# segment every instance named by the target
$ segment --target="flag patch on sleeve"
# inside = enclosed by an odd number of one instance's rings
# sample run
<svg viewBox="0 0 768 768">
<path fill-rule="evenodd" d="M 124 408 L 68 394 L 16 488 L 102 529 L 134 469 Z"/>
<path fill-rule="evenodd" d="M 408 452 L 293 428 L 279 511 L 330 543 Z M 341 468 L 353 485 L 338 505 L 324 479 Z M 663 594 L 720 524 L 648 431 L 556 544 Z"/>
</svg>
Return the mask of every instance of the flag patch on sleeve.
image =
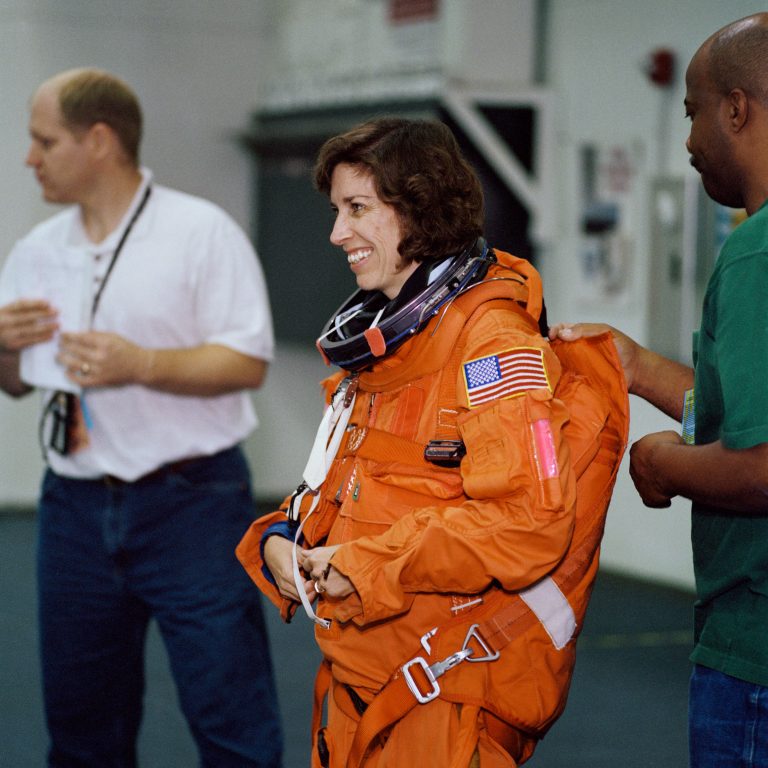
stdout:
<svg viewBox="0 0 768 768">
<path fill-rule="evenodd" d="M 533 347 L 517 347 L 503 352 L 469 361 L 463 364 L 463 369 L 469 408 L 476 407 L 490 401 L 521 395 L 530 390 L 544 388 L 551 390 L 544 365 L 542 349 Z"/>
</svg>

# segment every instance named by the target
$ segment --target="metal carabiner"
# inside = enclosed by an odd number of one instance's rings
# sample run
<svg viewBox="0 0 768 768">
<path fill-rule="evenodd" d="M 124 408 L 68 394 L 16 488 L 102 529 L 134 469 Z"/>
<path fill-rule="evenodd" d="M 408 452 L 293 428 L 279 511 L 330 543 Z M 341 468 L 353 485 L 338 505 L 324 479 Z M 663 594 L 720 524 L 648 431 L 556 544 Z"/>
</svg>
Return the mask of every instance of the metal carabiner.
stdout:
<svg viewBox="0 0 768 768">
<path fill-rule="evenodd" d="M 485 655 L 481 656 L 477 656 L 471 653 L 467 660 L 471 662 L 489 662 L 498 659 L 500 655 L 499 652 L 491 648 L 491 647 L 478 631 L 480 625 L 474 624 L 469 628 L 461 650 L 472 650 L 468 647 L 472 638 L 476 641 Z"/>
</svg>

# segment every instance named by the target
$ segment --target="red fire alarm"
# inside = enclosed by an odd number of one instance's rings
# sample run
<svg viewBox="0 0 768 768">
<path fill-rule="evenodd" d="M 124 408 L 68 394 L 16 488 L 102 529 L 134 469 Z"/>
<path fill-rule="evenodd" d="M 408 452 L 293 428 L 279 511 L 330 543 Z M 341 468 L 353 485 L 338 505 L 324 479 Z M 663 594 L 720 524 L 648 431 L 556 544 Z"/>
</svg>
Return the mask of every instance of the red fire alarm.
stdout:
<svg viewBox="0 0 768 768">
<path fill-rule="evenodd" d="M 674 79 L 675 59 L 675 54 L 672 50 L 665 48 L 658 48 L 650 53 L 647 58 L 644 65 L 644 70 L 652 82 L 661 87 L 667 87 L 671 85 Z"/>
</svg>

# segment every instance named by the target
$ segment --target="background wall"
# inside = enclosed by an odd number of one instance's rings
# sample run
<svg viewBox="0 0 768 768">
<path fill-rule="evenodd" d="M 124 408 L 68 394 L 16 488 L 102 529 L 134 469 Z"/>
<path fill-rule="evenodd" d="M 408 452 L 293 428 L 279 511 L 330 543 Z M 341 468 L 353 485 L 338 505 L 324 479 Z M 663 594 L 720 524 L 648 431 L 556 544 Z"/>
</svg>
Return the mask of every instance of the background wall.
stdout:
<svg viewBox="0 0 768 768">
<path fill-rule="evenodd" d="M 134 85 L 145 107 L 146 125 L 143 158 L 161 182 L 210 198 L 225 207 L 247 229 L 251 229 L 252 166 L 235 137 L 245 129 L 252 110 L 288 103 L 308 103 L 321 92 L 347 102 L 386 91 L 432 92 L 446 84 L 502 89 L 510 93 L 534 87 L 548 95 L 555 126 L 544 152 L 556 169 L 556 183 L 546 201 L 555 225 L 539 250 L 551 320 L 598 320 L 612 323 L 646 342 L 650 300 L 659 277 L 651 274 L 649 190 L 657 175 L 693 178 L 684 147 L 687 129 L 682 110 L 684 65 L 703 39 L 726 22 L 758 10 L 745 1 L 689 0 L 675 4 L 651 0 L 639 5 L 629 0 L 444 0 L 437 18 L 416 24 L 392 25 L 387 16 L 389 0 L 134 0 L 129 4 L 108 0 L 0 0 L 0 44 L 7 64 L 0 73 L 3 113 L 0 123 L 0 162 L 5 173 L 0 189 L 0 254 L 7 254 L 15 240 L 52 210 L 42 204 L 32 175 L 25 167 L 27 102 L 37 84 L 53 73 L 72 66 L 93 65 L 112 69 Z M 263 424 L 246 446 L 259 496 L 279 497 L 297 484 L 321 410 L 317 381 L 326 372 L 312 351 L 281 344 L 265 388 L 254 396 Z M 687 502 L 676 502 L 670 510 L 648 511 L 639 501 L 624 469 L 610 510 L 602 563 L 614 569 L 682 586 L 691 586 Z M 584 273 L 586 240 L 583 230 L 585 146 L 609 162 L 620 214 L 621 278 L 609 289 Z M 0 400 L 0 505 L 33 505 L 42 466 L 35 440 L 36 398 L 16 403 L 3 396 Z M 663 46 L 674 50 L 679 62 L 673 87 L 663 90 L 650 83 L 642 67 L 648 52 Z M 631 437 L 675 425 L 634 400 Z M 284 253 L 287 270 L 292 254 Z"/>
</svg>

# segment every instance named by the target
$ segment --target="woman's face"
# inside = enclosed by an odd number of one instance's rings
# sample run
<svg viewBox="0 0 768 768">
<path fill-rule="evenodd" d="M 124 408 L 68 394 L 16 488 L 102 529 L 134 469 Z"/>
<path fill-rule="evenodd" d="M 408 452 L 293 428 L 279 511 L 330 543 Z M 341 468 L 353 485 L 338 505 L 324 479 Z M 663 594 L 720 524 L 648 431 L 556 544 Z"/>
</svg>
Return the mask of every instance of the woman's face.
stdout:
<svg viewBox="0 0 768 768">
<path fill-rule="evenodd" d="M 380 200 L 376 193 L 372 176 L 359 168 L 343 163 L 336 166 L 331 177 L 330 203 L 336 217 L 330 237 L 331 242 L 343 249 L 360 288 L 367 291 L 380 290 L 390 299 L 396 298 L 408 278 L 418 266 L 416 261 L 404 266 L 398 250 L 401 234 L 400 225 L 394 208 Z"/>
</svg>

